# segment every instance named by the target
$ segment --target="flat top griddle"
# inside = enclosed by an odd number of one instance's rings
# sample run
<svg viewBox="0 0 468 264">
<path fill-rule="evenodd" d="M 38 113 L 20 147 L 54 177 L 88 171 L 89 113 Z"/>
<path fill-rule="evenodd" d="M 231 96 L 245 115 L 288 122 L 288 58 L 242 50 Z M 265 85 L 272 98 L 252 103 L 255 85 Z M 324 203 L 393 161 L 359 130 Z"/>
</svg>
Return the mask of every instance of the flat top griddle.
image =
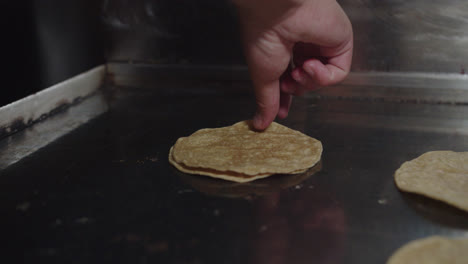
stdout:
<svg viewBox="0 0 468 264">
<path fill-rule="evenodd" d="M 244 185 L 180 173 L 167 162 L 168 151 L 177 138 L 188 135 L 201 128 L 225 126 L 249 118 L 255 109 L 252 94 L 236 88 L 249 86 L 249 81 L 227 82 L 204 82 L 185 79 L 169 83 L 146 83 L 159 88 L 150 89 L 139 87 L 111 87 L 112 95 L 109 111 L 15 164 L 0 172 L 0 237 L 3 247 L 2 257 L 12 263 L 322 263 L 384 263 L 397 248 L 411 240 L 432 235 L 468 236 L 468 214 L 439 202 L 420 196 L 398 192 L 393 181 L 393 173 L 405 161 L 413 159 L 427 151 L 438 150 L 468 151 L 468 134 L 466 128 L 467 104 L 435 104 L 313 96 L 296 98 L 288 118 L 281 123 L 321 140 L 324 147 L 321 163 L 304 175 L 290 177 L 281 175 Z"/>
</svg>

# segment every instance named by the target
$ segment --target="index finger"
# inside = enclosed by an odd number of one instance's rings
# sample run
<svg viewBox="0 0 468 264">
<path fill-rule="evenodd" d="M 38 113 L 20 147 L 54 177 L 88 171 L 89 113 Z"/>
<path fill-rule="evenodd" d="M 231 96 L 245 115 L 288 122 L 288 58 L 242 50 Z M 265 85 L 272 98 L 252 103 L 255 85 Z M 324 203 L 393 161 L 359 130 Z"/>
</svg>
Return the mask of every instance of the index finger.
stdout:
<svg viewBox="0 0 468 264">
<path fill-rule="evenodd" d="M 259 130 L 263 130 L 267 128 L 273 121 L 278 113 L 279 109 L 280 95 L 279 81 L 273 81 L 265 84 L 256 85 L 255 90 L 255 94 L 257 107 L 257 111 L 253 119 L 253 125 L 255 129 Z"/>
</svg>

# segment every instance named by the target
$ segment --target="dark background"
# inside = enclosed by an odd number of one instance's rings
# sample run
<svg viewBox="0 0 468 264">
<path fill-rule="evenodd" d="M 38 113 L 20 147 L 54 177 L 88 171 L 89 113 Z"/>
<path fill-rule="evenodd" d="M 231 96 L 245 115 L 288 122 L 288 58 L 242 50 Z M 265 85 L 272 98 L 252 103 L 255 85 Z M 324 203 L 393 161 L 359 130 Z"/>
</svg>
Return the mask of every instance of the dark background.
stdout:
<svg viewBox="0 0 468 264">
<path fill-rule="evenodd" d="M 89 0 L 83 1 L 76 0 L 70 1 L 48 0 L 26 0 L 22 1 L 3 1 L 1 17 L 4 38 L 2 42 L 5 64 L 4 81 L 0 99 L 0 106 L 10 103 L 85 71 L 104 62 L 102 29 L 100 15 L 101 2 Z"/>
<path fill-rule="evenodd" d="M 186 1 L 182 0 L 170 1 L 80 0 L 61 1 L 57 0 L 28 0 L 24 1 L 8 1 L 4 5 L 2 18 L 7 42 L 3 41 L 7 64 L 5 76 L 6 80 L 0 101 L 0 107 L 83 72 L 106 61 L 169 64 L 243 64 L 242 52 L 240 46 L 234 9 L 228 1 L 208 0 L 196 1 Z"/>
</svg>

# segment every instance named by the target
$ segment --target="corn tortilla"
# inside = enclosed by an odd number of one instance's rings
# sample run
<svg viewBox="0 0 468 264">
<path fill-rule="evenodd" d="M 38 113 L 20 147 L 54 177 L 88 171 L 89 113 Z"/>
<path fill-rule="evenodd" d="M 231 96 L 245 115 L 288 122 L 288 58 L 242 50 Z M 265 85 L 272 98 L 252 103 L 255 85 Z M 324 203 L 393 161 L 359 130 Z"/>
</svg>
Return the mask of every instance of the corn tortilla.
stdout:
<svg viewBox="0 0 468 264">
<path fill-rule="evenodd" d="M 468 239 L 463 239 L 445 238 L 437 236 L 430 237 L 413 241 L 405 245 L 396 251 L 388 260 L 387 264 L 414 264 L 418 263 L 431 264 L 468 264 Z"/>
<path fill-rule="evenodd" d="M 182 172 L 210 176 L 216 178 L 238 182 L 246 182 L 276 174 L 296 174 L 305 172 L 309 168 L 314 166 L 320 159 L 322 151 L 321 142 L 299 132 L 273 122 L 264 132 L 258 132 L 251 129 L 250 121 L 242 121 L 231 126 L 211 129 L 200 129 L 188 137 L 179 138 L 171 149 L 169 155 L 169 162 Z"/>
<path fill-rule="evenodd" d="M 242 121 L 231 126 L 212 129 L 201 129 L 190 136 L 178 139 L 173 150 L 174 161 L 189 167 L 213 169 L 219 171 L 231 171 L 249 175 L 287 173 L 304 170 L 311 167 L 320 160 L 322 149 L 321 142 L 302 133 L 273 122 L 265 131 L 259 132 L 252 130 L 248 121 Z"/>
<path fill-rule="evenodd" d="M 398 188 L 403 191 L 420 194 L 428 197 L 442 201 L 463 210 L 468 211 L 468 152 L 438 151 L 428 152 L 413 160 L 404 163 L 395 173 L 395 181 Z"/>
<path fill-rule="evenodd" d="M 222 172 L 211 169 L 203 168 L 197 168 L 189 167 L 185 165 L 175 162 L 172 156 L 173 147 L 172 149 L 171 147 L 169 155 L 169 162 L 175 167 L 179 170 L 185 173 L 193 174 L 210 176 L 216 178 L 237 182 L 242 183 L 252 181 L 258 179 L 267 177 L 273 175 L 269 173 L 253 175 L 246 175 L 239 173 L 228 171 L 224 171 Z"/>
</svg>

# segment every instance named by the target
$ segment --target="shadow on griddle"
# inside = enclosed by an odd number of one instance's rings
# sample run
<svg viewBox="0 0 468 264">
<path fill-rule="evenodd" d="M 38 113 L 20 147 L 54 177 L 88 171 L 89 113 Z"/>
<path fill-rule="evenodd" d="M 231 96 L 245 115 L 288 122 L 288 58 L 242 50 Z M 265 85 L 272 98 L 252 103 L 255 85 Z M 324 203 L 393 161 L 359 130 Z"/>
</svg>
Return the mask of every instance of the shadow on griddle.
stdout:
<svg viewBox="0 0 468 264">
<path fill-rule="evenodd" d="M 416 194 L 411 193 L 401 192 L 404 200 L 408 203 L 408 205 L 425 218 L 436 223 L 446 226 L 454 228 L 464 229 L 468 229 L 468 213 L 462 210 L 447 204 L 443 202 L 426 197 L 422 195 Z"/>
<path fill-rule="evenodd" d="M 177 175 L 185 182 L 191 186 L 196 190 L 208 195 L 221 197 L 234 198 L 246 198 L 265 195 L 277 192 L 282 190 L 299 184 L 321 170 L 322 166 L 321 159 L 315 166 L 303 173 L 290 175 L 280 174 L 273 175 L 269 177 L 245 183 L 239 183 L 213 178 L 206 176 L 185 174 L 177 170 Z"/>
</svg>

